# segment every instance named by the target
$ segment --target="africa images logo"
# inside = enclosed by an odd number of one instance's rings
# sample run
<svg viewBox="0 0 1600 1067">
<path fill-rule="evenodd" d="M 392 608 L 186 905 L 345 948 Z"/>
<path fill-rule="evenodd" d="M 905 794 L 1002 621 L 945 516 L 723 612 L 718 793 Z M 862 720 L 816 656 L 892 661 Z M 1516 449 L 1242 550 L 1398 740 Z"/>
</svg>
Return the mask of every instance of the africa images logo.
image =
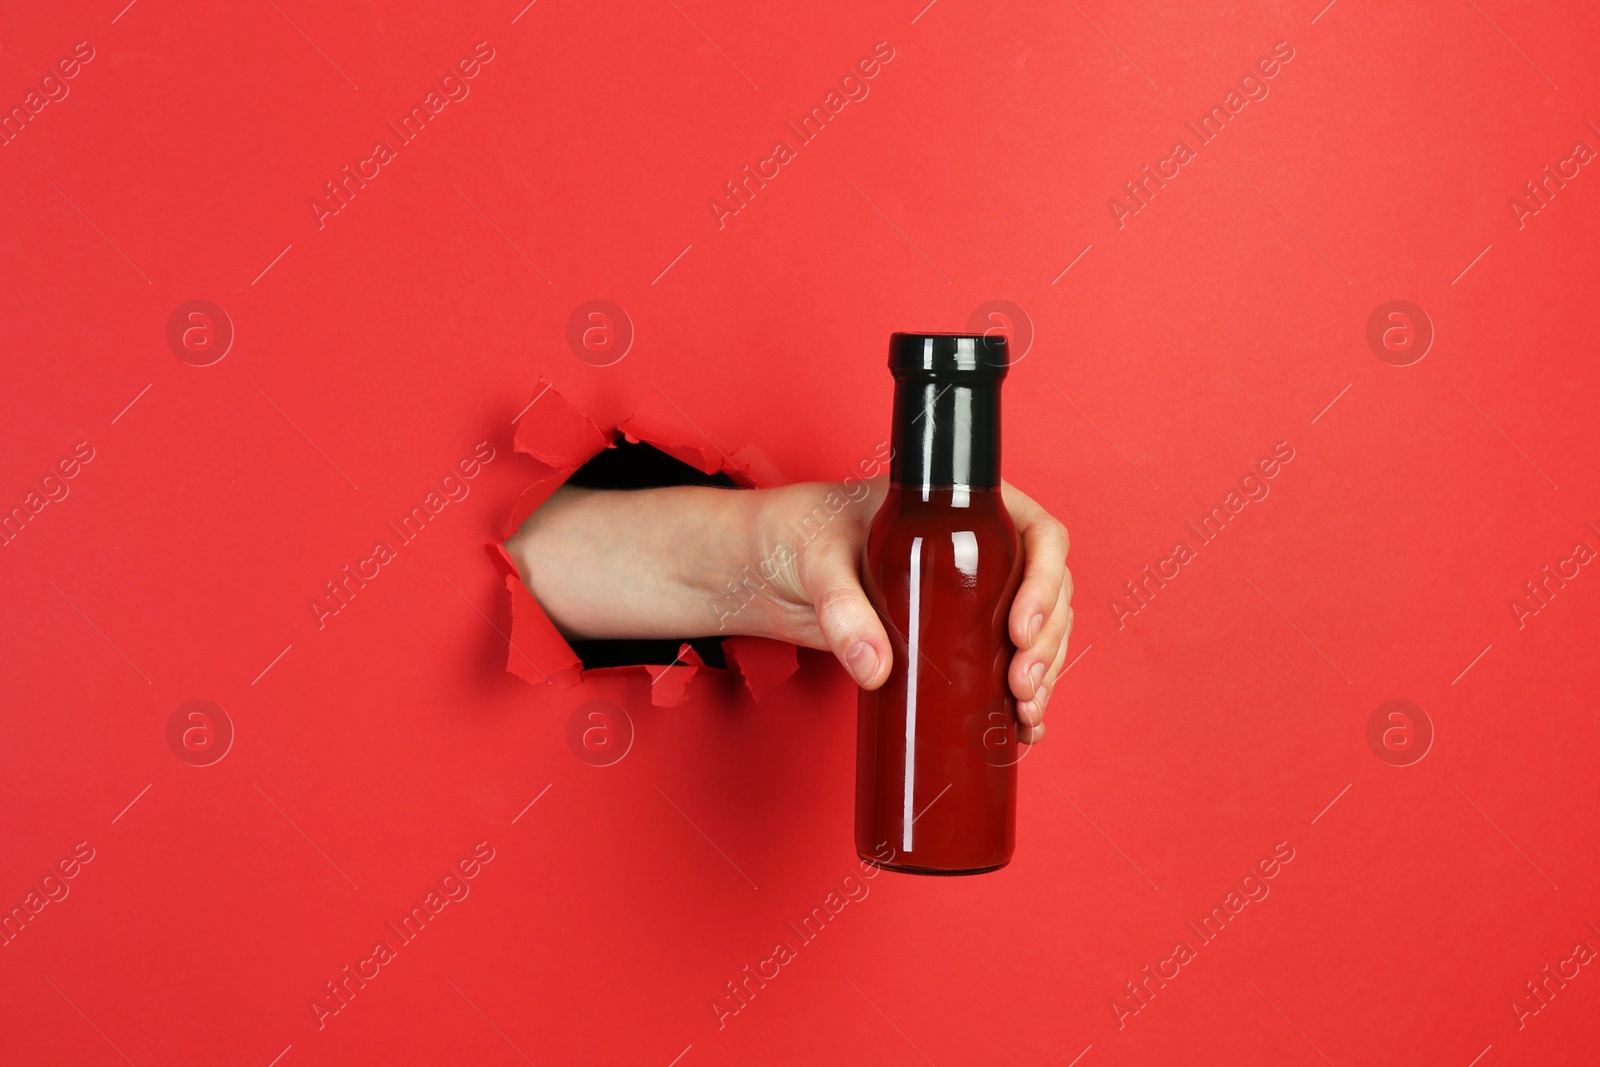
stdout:
<svg viewBox="0 0 1600 1067">
<path fill-rule="evenodd" d="M 413 106 L 395 122 L 386 123 L 387 129 L 393 134 L 394 144 L 386 139 L 375 140 L 370 156 L 343 167 L 338 178 L 324 182 L 325 198 L 320 194 L 306 202 L 319 231 L 325 227 L 327 219 L 340 213 L 367 183 L 378 178 L 383 168 L 399 157 L 397 148 L 403 148 L 417 138 L 428 124 L 442 113 L 450 103 L 464 101 L 472 90 L 468 82 L 496 57 L 496 50 L 486 41 L 480 41 L 474 46 L 472 54 L 457 61 L 439 78 L 437 90 L 428 90 L 420 103 Z"/>
<path fill-rule="evenodd" d="M 722 194 L 708 199 L 707 203 L 719 231 L 724 228 L 728 219 L 740 213 L 766 184 L 779 176 L 783 167 L 798 158 L 797 149 L 808 145 L 853 102 L 863 102 L 871 92 L 868 82 L 896 57 L 896 51 L 886 40 L 874 44 L 871 55 L 863 57 L 838 80 L 838 90 L 829 89 L 821 101 L 798 119 L 784 123 L 787 136 L 776 140 L 768 157 L 757 162 L 753 167 L 747 163 L 736 178 L 724 182 Z"/>
</svg>

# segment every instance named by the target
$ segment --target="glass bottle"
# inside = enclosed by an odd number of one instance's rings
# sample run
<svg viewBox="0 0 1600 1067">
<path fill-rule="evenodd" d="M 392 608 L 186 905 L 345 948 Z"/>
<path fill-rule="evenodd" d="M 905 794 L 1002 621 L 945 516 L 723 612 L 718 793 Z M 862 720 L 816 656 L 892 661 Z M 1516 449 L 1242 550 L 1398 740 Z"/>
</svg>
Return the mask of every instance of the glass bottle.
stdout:
<svg viewBox="0 0 1600 1067">
<path fill-rule="evenodd" d="M 873 521 L 864 551 L 863 584 L 888 633 L 895 660 L 885 685 L 859 695 L 856 842 L 860 857 L 892 870 L 926 874 L 968 874 L 994 870 L 1008 863 L 1014 850 L 1018 747 L 1016 714 L 1006 675 L 1014 652 L 1007 621 L 1024 562 L 1018 532 L 1000 497 L 1000 387 L 1008 367 L 1006 338 L 999 336 L 895 333 L 891 336 L 889 365 L 895 379 L 890 487 Z"/>
</svg>

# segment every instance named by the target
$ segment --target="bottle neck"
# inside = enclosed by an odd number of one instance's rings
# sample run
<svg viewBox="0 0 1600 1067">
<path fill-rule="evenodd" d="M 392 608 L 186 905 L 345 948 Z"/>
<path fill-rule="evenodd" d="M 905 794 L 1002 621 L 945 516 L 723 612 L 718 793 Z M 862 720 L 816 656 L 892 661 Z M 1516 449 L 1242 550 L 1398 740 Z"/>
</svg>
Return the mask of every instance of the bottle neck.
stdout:
<svg viewBox="0 0 1600 1067">
<path fill-rule="evenodd" d="M 920 490 L 925 500 L 936 490 L 954 490 L 956 499 L 963 502 L 967 489 L 997 489 L 1000 484 L 1000 380 L 979 377 L 941 378 L 910 375 L 896 378 L 893 411 L 891 483 L 902 488 Z"/>
</svg>

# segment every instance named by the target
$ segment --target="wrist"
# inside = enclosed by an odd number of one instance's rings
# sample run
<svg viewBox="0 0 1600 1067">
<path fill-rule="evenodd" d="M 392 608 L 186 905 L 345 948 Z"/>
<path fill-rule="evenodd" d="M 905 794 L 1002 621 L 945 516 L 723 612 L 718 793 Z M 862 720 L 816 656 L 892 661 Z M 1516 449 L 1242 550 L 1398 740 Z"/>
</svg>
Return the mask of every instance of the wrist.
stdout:
<svg viewBox="0 0 1600 1067">
<path fill-rule="evenodd" d="M 679 521 L 663 532 L 668 549 L 661 560 L 669 566 L 674 584 L 682 590 L 686 602 L 695 605 L 695 615 L 709 621 L 704 633 L 718 635 L 745 632 L 731 627 L 734 617 L 748 613 L 739 610 L 742 602 L 734 593 L 748 573 L 741 568 L 751 564 L 759 509 L 758 492 L 698 487 L 663 491 L 677 496 L 682 505 L 673 509 Z"/>
<path fill-rule="evenodd" d="M 786 489 L 722 491 L 711 549 L 699 555 L 704 562 L 689 577 L 708 607 L 713 636 L 750 635 L 790 640 L 793 606 L 784 574 L 792 560 L 792 547 L 781 544 L 781 501 Z"/>
</svg>

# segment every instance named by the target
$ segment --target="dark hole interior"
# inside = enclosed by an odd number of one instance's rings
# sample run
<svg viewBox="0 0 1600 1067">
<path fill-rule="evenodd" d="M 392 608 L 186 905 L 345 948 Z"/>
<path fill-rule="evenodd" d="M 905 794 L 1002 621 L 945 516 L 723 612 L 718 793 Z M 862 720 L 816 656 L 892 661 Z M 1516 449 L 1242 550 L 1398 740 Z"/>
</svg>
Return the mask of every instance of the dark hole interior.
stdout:
<svg viewBox="0 0 1600 1067">
<path fill-rule="evenodd" d="M 615 447 L 604 450 L 573 473 L 566 484 L 595 489 L 623 490 L 685 485 L 710 486 L 735 489 L 737 484 L 724 473 L 706 474 L 645 443 L 629 443 L 624 437 Z M 722 668 L 726 666 L 721 637 L 700 637 L 690 639 L 584 640 L 570 642 L 586 669 L 647 664 L 670 664 L 676 661 L 680 645 L 687 640 L 708 666 Z"/>
</svg>

